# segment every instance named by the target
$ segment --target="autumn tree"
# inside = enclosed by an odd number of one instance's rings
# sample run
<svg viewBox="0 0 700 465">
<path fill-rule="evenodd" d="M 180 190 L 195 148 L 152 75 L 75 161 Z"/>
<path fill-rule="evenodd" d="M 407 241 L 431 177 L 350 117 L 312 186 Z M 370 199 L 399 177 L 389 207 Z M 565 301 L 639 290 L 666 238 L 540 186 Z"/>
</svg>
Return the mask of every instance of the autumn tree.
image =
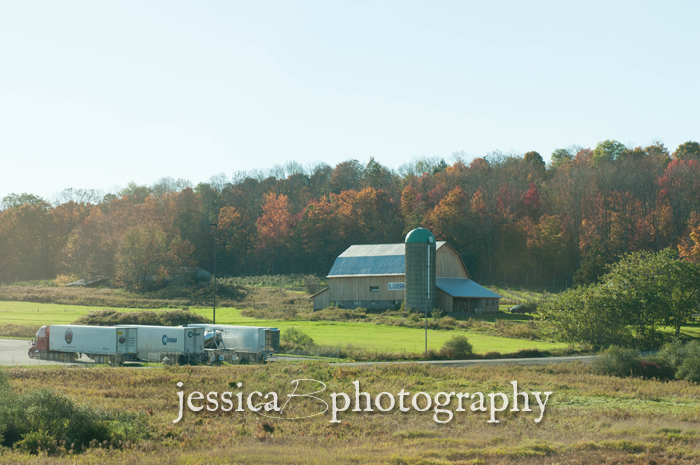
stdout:
<svg viewBox="0 0 700 465">
<path fill-rule="evenodd" d="M 164 277 L 164 271 L 167 249 L 166 237 L 163 231 L 157 226 L 147 223 L 132 228 L 126 231 L 120 242 L 116 257 L 116 272 L 115 281 L 119 284 L 131 289 L 146 289 L 153 283 Z"/>
<path fill-rule="evenodd" d="M 288 254 L 289 250 L 289 239 L 291 235 L 293 226 L 292 217 L 290 211 L 289 198 L 285 195 L 277 195 L 273 193 L 269 193 L 264 196 L 265 200 L 263 207 L 263 214 L 257 221 L 258 242 L 256 248 L 260 251 L 264 252 L 264 256 L 268 262 L 267 271 L 269 272 L 273 270 L 275 264 L 280 264 Z"/>
</svg>

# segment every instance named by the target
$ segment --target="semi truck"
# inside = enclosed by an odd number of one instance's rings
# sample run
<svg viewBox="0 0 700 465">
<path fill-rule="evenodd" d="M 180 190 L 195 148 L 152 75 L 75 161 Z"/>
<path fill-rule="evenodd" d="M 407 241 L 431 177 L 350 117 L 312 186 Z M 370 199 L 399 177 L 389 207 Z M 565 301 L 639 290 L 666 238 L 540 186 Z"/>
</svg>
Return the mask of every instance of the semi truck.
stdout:
<svg viewBox="0 0 700 465">
<path fill-rule="evenodd" d="M 30 344 L 28 354 L 30 358 L 68 362 L 75 361 L 83 354 L 97 363 L 106 363 L 117 365 L 127 361 L 186 363 L 221 360 L 233 363 L 264 363 L 270 355 L 279 349 L 279 332 L 277 328 L 200 324 L 178 327 L 137 325 L 99 326 L 71 325 L 50 325 L 41 327 Z"/>
<path fill-rule="evenodd" d="M 136 331 L 126 328 L 74 325 L 48 325 L 40 328 L 37 333 L 28 350 L 29 357 L 39 359 L 70 362 L 78 359 L 81 355 L 85 355 L 97 363 L 106 363 L 117 364 L 124 361 L 137 359 L 137 349 L 136 345 L 137 335 Z"/>
</svg>

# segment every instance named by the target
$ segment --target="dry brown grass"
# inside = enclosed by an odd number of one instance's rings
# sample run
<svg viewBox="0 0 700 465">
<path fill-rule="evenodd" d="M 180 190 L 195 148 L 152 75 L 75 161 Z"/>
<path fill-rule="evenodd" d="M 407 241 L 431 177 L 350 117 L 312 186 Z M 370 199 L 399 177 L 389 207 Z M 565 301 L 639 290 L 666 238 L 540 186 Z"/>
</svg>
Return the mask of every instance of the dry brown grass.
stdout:
<svg viewBox="0 0 700 465">
<path fill-rule="evenodd" d="M 416 464 L 514 463 L 523 464 L 559 463 L 563 464 L 624 463 L 635 464 L 697 463 L 700 459 L 700 385 L 680 381 L 664 382 L 595 376 L 588 367 L 579 363 L 531 367 L 505 366 L 456 368 L 409 364 L 353 368 L 317 363 L 300 365 L 277 363 L 264 366 L 200 367 L 178 367 L 146 370 L 95 368 L 16 368 L 9 370 L 14 388 L 21 391 L 40 386 L 54 387 L 83 402 L 103 407 L 149 412 L 154 437 L 123 452 L 92 450 L 78 457 L 40 458 L 35 463 L 359 463 Z M 509 382 L 516 379 L 522 391 L 553 391 L 542 423 L 534 423 L 532 414 L 501 413 L 499 425 L 487 424 L 487 413 L 457 413 L 451 423 L 442 426 L 432 421 L 432 412 L 342 413 L 340 425 L 329 424 L 330 415 L 295 421 L 271 420 L 252 413 L 190 412 L 175 426 L 171 422 L 177 415 L 176 381 L 183 381 L 185 392 L 235 391 L 235 382 L 244 382 L 243 391 L 276 391 L 283 395 L 289 392 L 291 379 L 310 378 L 327 383 L 329 391 L 353 393 L 351 382 L 357 379 L 369 393 L 398 392 L 402 387 L 409 391 L 513 392 Z M 5 452 L 0 462 L 22 462 L 29 458 L 16 452 Z"/>
</svg>

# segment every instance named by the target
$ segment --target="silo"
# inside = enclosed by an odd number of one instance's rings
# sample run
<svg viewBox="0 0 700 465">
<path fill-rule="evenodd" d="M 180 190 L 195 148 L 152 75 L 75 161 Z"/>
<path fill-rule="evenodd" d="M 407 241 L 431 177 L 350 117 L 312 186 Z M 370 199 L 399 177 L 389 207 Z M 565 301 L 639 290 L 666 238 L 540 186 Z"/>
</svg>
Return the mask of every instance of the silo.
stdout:
<svg viewBox="0 0 700 465">
<path fill-rule="evenodd" d="M 436 306 L 436 244 L 434 236 L 429 230 L 422 228 L 415 228 L 407 234 L 405 240 L 405 308 L 421 312 L 431 312 Z"/>
</svg>

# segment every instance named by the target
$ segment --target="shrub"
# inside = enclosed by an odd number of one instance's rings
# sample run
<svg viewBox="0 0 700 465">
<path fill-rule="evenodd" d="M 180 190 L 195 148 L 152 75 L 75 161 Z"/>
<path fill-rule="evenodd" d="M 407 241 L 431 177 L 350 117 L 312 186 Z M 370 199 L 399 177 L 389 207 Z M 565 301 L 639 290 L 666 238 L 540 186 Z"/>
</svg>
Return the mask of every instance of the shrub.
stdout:
<svg viewBox="0 0 700 465">
<path fill-rule="evenodd" d="M 304 288 L 307 294 L 314 294 L 318 292 L 321 288 L 321 283 L 320 279 L 316 276 L 312 275 L 306 275 L 303 280 Z"/>
<path fill-rule="evenodd" d="M 443 347 L 443 351 L 447 354 L 451 356 L 450 358 L 462 359 L 467 357 L 473 353 L 473 349 L 471 344 L 470 344 L 465 336 L 460 335 L 456 335 L 446 341 Z"/>
<path fill-rule="evenodd" d="M 676 378 L 683 379 L 695 382 L 700 382 L 700 341 L 695 340 L 686 344 L 685 345 L 684 357 L 682 362 L 678 368 L 676 374 Z"/>
<path fill-rule="evenodd" d="M 594 361 L 594 371 L 598 374 L 621 377 L 636 376 L 640 374 L 640 367 L 641 357 L 639 353 L 636 349 L 624 348 L 616 346 L 611 346 L 599 357 Z"/>
<path fill-rule="evenodd" d="M 93 441 L 118 447 L 126 441 L 134 441 L 147 436 L 148 432 L 144 416 L 126 412 L 117 413 L 76 404 L 68 397 L 51 389 L 41 389 L 19 395 L 7 389 L 0 398 L 0 430 L 3 434 L 2 445 L 9 447 L 16 447 L 31 453 L 43 451 L 51 454 L 61 452 L 65 443 L 77 451 L 84 450 Z"/>
<path fill-rule="evenodd" d="M 438 328 L 441 329 L 445 330 L 454 328 L 457 324 L 457 320 L 455 318 L 447 316 L 447 317 L 440 318 L 438 321 Z"/>
<path fill-rule="evenodd" d="M 676 369 L 678 369 L 682 364 L 686 356 L 686 345 L 681 340 L 677 339 L 673 341 L 666 343 L 659 352 L 658 357 L 662 359 Z"/>
<path fill-rule="evenodd" d="M 5 389 L 9 389 L 10 385 L 9 384 L 9 377 L 5 369 L 1 368 L 0 369 L 0 392 L 4 390 Z"/>
<path fill-rule="evenodd" d="M 281 339 L 282 347 L 286 350 L 291 350 L 306 349 L 313 346 L 314 342 L 312 338 L 300 330 L 294 327 L 291 327 L 284 332 Z"/>
<path fill-rule="evenodd" d="M 442 318 L 445 316 L 445 312 L 442 309 L 436 308 L 432 310 L 432 318 L 437 320 L 438 319 Z"/>
<path fill-rule="evenodd" d="M 542 351 L 538 349 L 520 349 L 515 353 L 511 355 L 515 358 L 530 358 L 545 357 L 551 354 L 547 351 Z"/>
<path fill-rule="evenodd" d="M 193 313 L 185 309 L 166 311 L 119 312 L 111 309 L 106 309 L 100 311 L 92 312 L 77 319 L 73 324 L 84 325 L 113 326 L 123 324 L 154 325 L 177 326 L 193 323 L 211 323 L 209 318 Z"/>
<path fill-rule="evenodd" d="M 61 287 L 72 282 L 76 281 L 78 279 L 76 275 L 71 275 L 59 274 L 53 281 L 53 283 L 57 286 Z"/>
<path fill-rule="evenodd" d="M 37 325 L 29 326 L 31 325 L 22 325 L 10 323 L 6 323 L 4 324 L 0 324 L 0 337 L 34 337 L 41 326 Z"/>
<path fill-rule="evenodd" d="M 44 430 L 30 432 L 24 435 L 20 441 L 15 444 L 15 447 L 21 451 L 36 455 L 42 452 L 48 455 L 55 455 L 59 452 L 58 441 Z"/>
<path fill-rule="evenodd" d="M 508 321 L 501 319 L 496 319 L 494 325 L 499 334 L 504 337 L 518 339 L 524 339 L 535 340 L 540 338 L 540 334 L 534 320 L 530 320 L 526 322 L 520 322 Z"/>
<path fill-rule="evenodd" d="M 675 378 L 679 379 L 683 379 L 695 382 L 700 382 L 700 341 L 692 341 L 685 344 L 679 340 L 675 340 L 664 345 L 657 358 L 671 369 L 675 371 Z"/>
<path fill-rule="evenodd" d="M 521 304 L 524 308 L 524 313 L 533 314 L 537 314 L 538 312 L 538 303 L 532 300 L 529 300 Z"/>
<path fill-rule="evenodd" d="M 664 380 L 673 379 L 676 371 L 674 367 L 661 357 L 655 356 L 657 357 L 647 357 L 641 360 L 639 366 L 639 376 L 646 379 L 653 379 Z"/>
</svg>

